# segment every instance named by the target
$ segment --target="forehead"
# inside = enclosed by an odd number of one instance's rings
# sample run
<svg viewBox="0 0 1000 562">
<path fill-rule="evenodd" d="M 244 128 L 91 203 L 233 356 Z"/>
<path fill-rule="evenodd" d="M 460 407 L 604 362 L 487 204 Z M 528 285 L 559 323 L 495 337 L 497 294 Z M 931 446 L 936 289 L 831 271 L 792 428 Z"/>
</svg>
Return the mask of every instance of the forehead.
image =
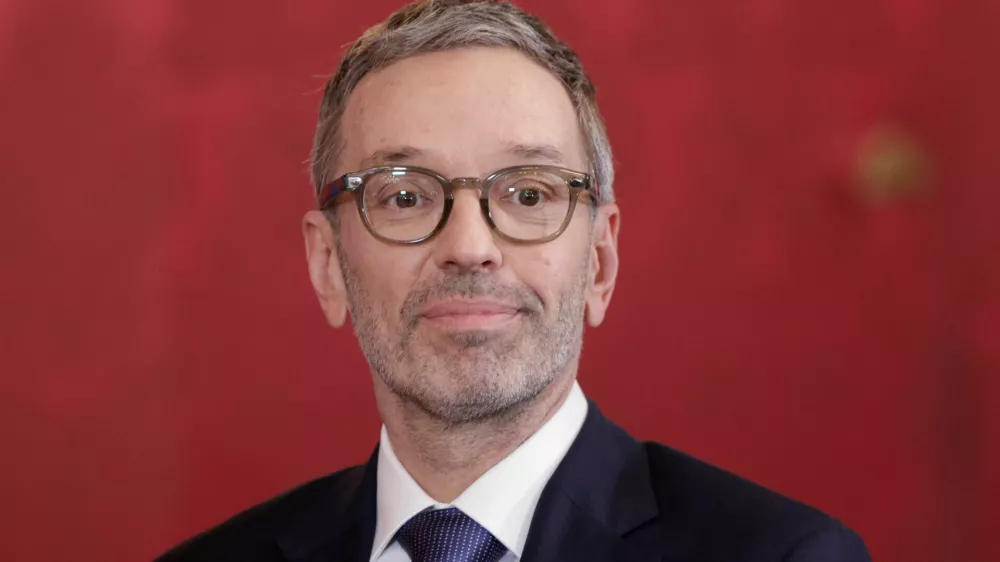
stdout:
<svg viewBox="0 0 1000 562">
<path fill-rule="evenodd" d="M 416 148 L 423 155 L 421 164 L 437 166 L 443 173 L 482 174 L 498 167 L 517 164 L 510 150 L 511 146 L 552 146 L 563 155 L 561 165 L 583 170 L 585 166 L 583 144 L 574 109 L 565 88 L 554 75 L 524 55 L 512 49 L 476 47 L 420 55 L 404 59 L 363 78 L 349 98 L 342 118 L 341 129 L 343 144 L 339 167 L 345 171 L 362 164 L 374 153 Z"/>
</svg>

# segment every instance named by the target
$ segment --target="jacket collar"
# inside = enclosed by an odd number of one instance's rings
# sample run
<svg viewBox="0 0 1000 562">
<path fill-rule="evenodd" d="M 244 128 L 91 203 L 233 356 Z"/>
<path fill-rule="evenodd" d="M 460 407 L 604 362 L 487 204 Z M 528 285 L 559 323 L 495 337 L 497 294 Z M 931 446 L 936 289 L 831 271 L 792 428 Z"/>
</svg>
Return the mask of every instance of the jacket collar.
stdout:
<svg viewBox="0 0 1000 562">
<path fill-rule="evenodd" d="M 650 560 L 639 548 L 624 540 L 624 536 L 657 517 L 658 510 L 653 491 L 645 449 L 622 429 L 604 417 L 594 403 L 590 401 L 587 417 L 576 439 L 544 489 L 533 516 L 522 561 L 571 560 L 584 562 L 594 560 Z M 329 560 L 367 562 L 371 552 L 375 526 L 377 449 L 366 465 L 355 468 L 343 484 L 318 490 L 313 507 L 292 518 L 279 540 L 279 546 L 289 562 L 315 562 Z"/>
<path fill-rule="evenodd" d="M 576 440 L 546 486 L 535 512 L 523 558 L 525 562 L 540 560 L 649 560 L 648 555 L 622 537 L 658 516 L 658 510 L 651 481 L 645 449 L 622 429 L 603 416 L 595 404 L 591 401 L 586 421 Z"/>
<path fill-rule="evenodd" d="M 290 519 L 277 543 L 288 562 L 316 562 L 329 560 L 367 562 L 371 551 L 375 528 L 376 478 L 378 451 L 377 446 L 366 465 L 355 467 L 335 486 L 328 484 L 335 479 L 326 478 L 327 486 L 315 492 L 316 500 L 311 506 Z"/>
</svg>

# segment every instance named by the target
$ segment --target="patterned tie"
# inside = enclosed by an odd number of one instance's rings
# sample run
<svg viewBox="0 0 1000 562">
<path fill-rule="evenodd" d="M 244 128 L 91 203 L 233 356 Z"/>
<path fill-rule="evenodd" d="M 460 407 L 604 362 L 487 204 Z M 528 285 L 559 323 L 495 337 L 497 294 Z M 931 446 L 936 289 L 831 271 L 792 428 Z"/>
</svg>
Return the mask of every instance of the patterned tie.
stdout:
<svg viewBox="0 0 1000 562">
<path fill-rule="evenodd" d="M 457 508 L 452 507 L 439 510 L 427 510 L 417 514 L 401 527 L 396 538 L 413 562 L 498 562 L 508 549 L 488 531 Z"/>
</svg>

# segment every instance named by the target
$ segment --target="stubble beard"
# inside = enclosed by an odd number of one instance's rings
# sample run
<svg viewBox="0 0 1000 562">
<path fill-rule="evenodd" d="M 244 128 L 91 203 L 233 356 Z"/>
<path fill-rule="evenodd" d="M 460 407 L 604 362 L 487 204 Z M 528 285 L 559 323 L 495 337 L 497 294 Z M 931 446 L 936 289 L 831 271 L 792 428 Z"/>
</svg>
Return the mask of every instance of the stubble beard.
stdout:
<svg viewBox="0 0 1000 562">
<path fill-rule="evenodd" d="M 466 425 L 511 415 L 532 402 L 579 358 L 583 340 L 584 302 L 587 262 L 583 262 L 580 270 L 557 304 L 554 317 L 547 321 L 539 297 L 527 287 L 504 285 L 489 273 L 449 274 L 436 283 L 415 288 L 408 296 L 400 310 L 394 313 L 374 302 L 347 261 L 341 257 L 340 261 L 348 293 L 350 313 L 356 336 L 375 376 L 399 398 L 449 426 Z M 521 328 L 514 333 L 497 333 L 481 331 L 454 332 L 445 337 L 432 338 L 429 330 L 421 325 L 419 311 L 427 301 L 449 297 L 456 298 L 486 297 L 521 306 Z M 398 330 L 387 330 L 394 323 Z"/>
</svg>

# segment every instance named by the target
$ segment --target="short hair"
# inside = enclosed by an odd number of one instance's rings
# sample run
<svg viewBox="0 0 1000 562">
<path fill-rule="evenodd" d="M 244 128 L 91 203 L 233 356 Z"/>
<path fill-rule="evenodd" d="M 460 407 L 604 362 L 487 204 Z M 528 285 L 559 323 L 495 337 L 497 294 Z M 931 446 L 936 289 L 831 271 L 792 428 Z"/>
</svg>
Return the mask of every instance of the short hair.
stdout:
<svg viewBox="0 0 1000 562">
<path fill-rule="evenodd" d="M 424 0 L 406 5 L 362 34 L 346 52 L 336 72 L 327 82 L 320 107 L 317 127 L 310 159 L 312 182 L 316 193 L 333 179 L 333 168 L 341 150 L 340 123 L 349 96 L 365 75 L 412 56 L 464 47 L 480 46 L 513 48 L 529 57 L 556 76 L 564 86 L 574 107 L 585 143 L 591 174 L 598 186 L 600 200 L 607 203 L 614 200 L 613 188 L 614 172 L 611 151 L 604 124 L 597 107 L 595 87 L 585 72 L 577 54 L 536 17 L 506 1 L 488 0 Z"/>
</svg>

